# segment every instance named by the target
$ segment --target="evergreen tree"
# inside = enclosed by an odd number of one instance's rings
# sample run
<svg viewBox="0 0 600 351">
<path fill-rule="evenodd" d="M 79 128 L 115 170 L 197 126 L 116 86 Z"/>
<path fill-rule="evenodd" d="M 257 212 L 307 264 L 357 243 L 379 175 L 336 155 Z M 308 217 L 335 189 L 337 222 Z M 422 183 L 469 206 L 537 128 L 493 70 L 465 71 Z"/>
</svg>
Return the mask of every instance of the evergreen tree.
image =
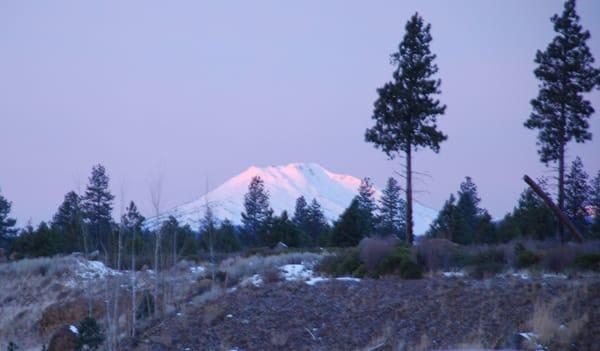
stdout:
<svg viewBox="0 0 600 351">
<path fill-rule="evenodd" d="M 382 195 L 379 201 L 379 208 L 378 233 L 383 236 L 392 235 L 396 236 L 403 240 L 405 239 L 405 227 L 406 223 L 405 210 L 406 205 L 404 200 L 401 197 L 401 189 L 397 181 L 392 177 L 387 179 L 386 187 L 382 190 Z"/>
<path fill-rule="evenodd" d="M 84 218 L 88 227 L 88 231 L 90 235 L 91 249 L 102 248 L 100 249 L 107 250 L 109 236 L 112 230 L 112 212 L 113 206 L 112 202 L 114 198 L 109 189 L 109 178 L 104 167 L 99 164 L 93 167 L 89 182 L 82 200 L 82 206 Z"/>
<path fill-rule="evenodd" d="M 587 231 L 587 223 L 586 221 L 588 200 L 590 193 L 588 182 L 589 177 L 584 168 L 581 160 L 578 156 L 572 163 L 570 171 L 566 176 L 565 183 L 565 213 L 579 230 L 584 233 Z"/>
<path fill-rule="evenodd" d="M 460 186 L 456 208 L 458 217 L 459 225 L 457 231 L 452 235 L 455 242 L 463 244 L 468 244 L 476 242 L 477 233 L 477 229 L 482 211 L 479 207 L 480 199 L 478 193 L 477 187 L 470 177 L 467 176 Z"/>
<path fill-rule="evenodd" d="M 63 252 L 64 242 L 60 236 L 50 227 L 45 222 L 41 222 L 37 229 L 35 229 L 30 225 L 23 229 L 19 235 L 15 239 L 11 241 L 11 249 L 19 258 L 30 257 L 49 257 L 57 254 Z"/>
<path fill-rule="evenodd" d="M 78 326 L 77 347 L 78 350 L 85 349 L 97 350 L 105 339 L 105 336 L 95 318 L 88 316 L 83 319 Z"/>
<path fill-rule="evenodd" d="M 454 195 L 450 193 L 449 199 L 445 202 L 436 219 L 430 224 L 430 228 L 426 234 L 427 237 L 438 238 L 442 238 L 450 240 L 454 240 L 453 236 L 458 230 L 458 216 L 456 206 L 456 199 Z"/>
<path fill-rule="evenodd" d="M 343 247 L 348 246 L 356 246 L 367 234 L 370 228 L 370 224 L 364 214 L 364 212 L 361 208 L 357 198 L 354 198 L 350 205 L 341 215 L 334 225 L 330 239 L 330 245 Z"/>
<path fill-rule="evenodd" d="M 256 242 L 256 237 L 262 225 L 266 223 L 272 216 L 273 212 L 269 204 L 269 194 L 264 185 L 264 181 L 258 176 L 254 176 L 249 184 L 248 191 L 244 197 L 244 212 L 241 213 L 244 232 L 250 244 Z"/>
<path fill-rule="evenodd" d="M 8 246 L 8 241 L 18 232 L 14 227 L 16 223 L 15 219 L 9 217 L 11 209 L 12 203 L 10 202 L 0 194 L 0 248 Z"/>
<path fill-rule="evenodd" d="M 590 192 L 590 205 L 593 210 L 594 215 L 593 219 L 593 223 L 591 229 L 591 236 L 596 239 L 600 238 L 600 171 L 598 171 L 597 175 L 592 181 L 590 187 L 591 191 Z"/>
<path fill-rule="evenodd" d="M 304 246 L 306 239 L 303 234 L 294 224 L 289 218 L 287 211 L 283 211 L 281 216 L 270 217 L 266 224 L 262 226 L 259 232 L 259 238 L 262 245 L 272 247 L 276 245 L 277 243 L 282 242 L 290 247 L 297 247 Z"/>
<path fill-rule="evenodd" d="M 599 170 L 596 176 L 591 180 L 589 188 L 590 192 L 589 204 L 595 212 L 596 216 L 600 215 L 600 170 Z"/>
<path fill-rule="evenodd" d="M 321 238 L 326 237 L 330 229 L 329 221 L 326 218 L 324 214 L 321 206 L 319 202 L 315 199 L 313 199 L 307 211 L 307 221 L 305 225 L 305 229 L 308 236 L 312 245 L 318 245 Z"/>
<path fill-rule="evenodd" d="M 362 179 L 358 189 L 358 194 L 356 197 L 360 210 L 362 211 L 366 221 L 369 225 L 367 230 L 366 235 L 370 235 L 374 233 L 376 224 L 375 217 L 375 212 L 377 207 L 374 196 L 375 191 L 372 183 L 370 178 L 366 177 Z"/>
<path fill-rule="evenodd" d="M 125 214 L 123 214 L 121 221 L 126 228 L 130 230 L 134 230 L 138 233 L 141 233 L 142 229 L 142 225 L 145 220 L 145 218 L 139 211 L 135 203 L 132 200 L 125 210 Z"/>
<path fill-rule="evenodd" d="M 59 207 L 52 221 L 52 228 L 63 240 L 65 244 L 64 249 L 66 253 L 77 251 L 81 251 L 84 249 L 82 221 L 80 197 L 77 193 L 71 191 L 65 195 L 63 202 Z"/>
<path fill-rule="evenodd" d="M 303 238 L 307 240 L 302 244 L 318 245 L 321 238 L 326 235 L 329 230 L 329 224 L 324 214 L 320 204 L 315 197 L 309 205 L 303 196 L 301 196 L 297 199 L 295 208 L 294 215 L 292 220 L 297 229 L 301 232 Z"/>
<path fill-rule="evenodd" d="M 218 252 L 227 253 L 239 251 L 241 248 L 241 244 L 235 227 L 231 221 L 225 219 L 221 224 L 217 230 L 215 237 L 216 238 L 215 245 L 215 250 Z"/>
<path fill-rule="evenodd" d="M 489 213 L 485 210 L 479 207 L 480 200 L 476 186 L 470 177 L 466 177 L 460 186 L 458 193 L 458 200 L 451 194 L 449 200 L 446 201 L 438 216 L 431 225 L 429 230 L 426 235 L 430 237 L 446 238 L 460 244 L 489 243 L 495 242 L 497 238 L 496 228 Z"/>
<path fill-rule="evenodd" d="M 538 141 L 540 159 L 545 164 L 558 163 L 558 206 L 561 210 L 565 211 L 565 150 L 569 141 L 574 140 L 579 144 L 591 139 L 588 120 L 594 111 L 590 102 L 584 99 L 583 94 L 589 92 L 600 83 L 600 70 L 592 66 L 594 59 L 586 43 L 591 34 L 579 24 L 579 18 L 575 9 L 575 0 L 567 0 L 562 15 L 554 15 L 551 19 L 557 34 L 545 50 L 536 52 L 535 64 L 539 64 L 534 73 L 540 82 L 538 95 L 531 103 L 533 110 L 529 118 L 524 124 L 526 128 L 539 130 Z M 564 227 L 559 223 L 559 237 L 564 241 Z"/>
<path fill-rule="evenodd" d="M 543 240 L 547 238 L 555 236 L 556 230 L 556 220 L 554 215 L 543 200 L 529 188 L 522 192 L 519 200 L 518 205 L 513 212 L 513 218 L 519 231 L 515 234 L 520 237 L 527 237 L 539 240 Z M 542 189 L 546 192 L 547 179 L 541 178 L 538 183 Z"/>
<path fill-rule="evenodd" d="M 412 166 L 412 151 L 421 148 L 430 148 L 435 152 L 439 152 L 439 144 L 447 138 L 444 134 L 437 130 L 436 117 L 445 113 L 445 108 L 436 97 L 440 92 L 441 80 L 433 78 L 439 69 L 434 62 L 436 55 L 431 52 L 429 47 L 432 40 L 430 32 L 431 24 L 425 24 L 423 20 L 419 15 L 415 13 L 405 26 L 406 33 L 399 46 L 399 50 L 391 56 L 392 62 L 397 68 L 393 74 L 393 80 L 377 90 L 379 96 L 374 105 L 374 110 L 372 118 L 375 122 L 375 126 L 367 130 L 365 135 L 366 141 L 374 143 L 376 148 L 381 148 L 390 159 L 404 155 L 406 160 L 406 239 L 411 245 L 413 241 Z"/>
<path fill-rule="evenodd" d="M 304 196 L 301 196 L 296 199 L 294 214 L 292 219 L 295 225 L 301 230 L 306 232 L 307 230 L 306 226 L 308 218 L 308 211 L 309 211 L 307 202 Z"/>
</svg>

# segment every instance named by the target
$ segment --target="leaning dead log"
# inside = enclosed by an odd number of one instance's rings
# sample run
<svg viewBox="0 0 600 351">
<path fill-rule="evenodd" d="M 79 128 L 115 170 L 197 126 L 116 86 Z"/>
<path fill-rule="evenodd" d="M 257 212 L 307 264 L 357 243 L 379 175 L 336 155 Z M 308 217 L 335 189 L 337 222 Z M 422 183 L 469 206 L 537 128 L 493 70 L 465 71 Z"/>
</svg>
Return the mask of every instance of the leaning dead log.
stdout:
<svg viewBox="0 0 600 351">
<path fill-rule="evenodd" d="M 553 212 L 561 223 L 569 230 L 572 235 L 579 243 L 583 242 L 583 237 L 569 219 L 554 203 L 548 195 L 544 192 L 540 186 L 535 183 L 528 175 L 524 175 L 523 179 L 531 188 L 537 195 L 541 197 Z"/>
</svg>

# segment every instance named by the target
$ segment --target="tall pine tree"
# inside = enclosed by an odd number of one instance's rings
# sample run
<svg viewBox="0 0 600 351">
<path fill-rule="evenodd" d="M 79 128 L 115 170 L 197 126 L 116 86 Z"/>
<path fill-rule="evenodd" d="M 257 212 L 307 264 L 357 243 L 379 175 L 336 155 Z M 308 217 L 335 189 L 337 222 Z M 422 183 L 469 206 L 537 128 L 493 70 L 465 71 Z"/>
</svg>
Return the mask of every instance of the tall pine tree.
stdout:
<svg viewBox="0 0 600 351">
<path fill-rule="evenodd" d="M 558 206 L 561 210 L 565 211 L 565 153 L 567 144 L 572 140 L 581 143 L 591 139 L 588 121 L 594 110 L 590 102 L 584 99 L 583 94 L 589 92 L 600 83 L 600 70 L 592 66 L 594 59 L 590 50 L 586 43 L 591 34 L 578 23 L 580 19 L 576 12 L 575 5 L 575 0 L 567 0 L 562 15 L 554 15 L 551 19 L 556 35 L 546 49 L 536 53 L 535 63 L 539 66 L 533 71 L 539 82 L 539 92 L 537 98 L 531 101 L 533 111 L 528 120 L 524 124 L 526 128 L 539 130 L 538 141 L 540 159 L 545 164 L 558 163 Z M 559 223 L 559 236 L 564 242 L 564 227 Z"/>
<path fill-rule="evenodd" d="M 425 24 L 420 15 L 414 14 L 405 26 L 406 32 L 397 52 L 391 55 L 392 63 L 397 66 L 393 74 L 393 80 L 377 90 L 379 96 L 374 105 L 374 110 L 372 118 L 375 122 L 375 126 L 367 130 L 365 136 L 366 141 L 374 143 L 376 148 L 381 148 L 390 159 L 403 156 L 406 160 L 406 239 L 411 245 L 413 241 L 413 222 L 412 177 L 413 173 L 412 158 L 412 152 L 422 148 L 430 148 L 435 152 L 439 152 L 439 144 L 448 138 L 437 129 L 437 117 L 445 112 L 445 108 L 436 97 L 440 92 L 441 80 L 433 78 L 439 69 L 434 62 L 436 55 L 430 52 L 430 45 L 432 38 L 430 32 L 431 24 Z"/>
<path fill-rule="evenodd" d="M 589 175 L 586 173 L 581 159 L 578 156 L 572 163 L 570 171 L 566 176 L 565 183 L 565 213 L 579 230 L 584 233 L 587 231 L 587 220 L 586 222 L 588 201 L 590 194 L 588 182 Z"/>
<path fill-rule="evenodd" d="M 112 213 L 114 196 L 110 193 L 109 186 L 109 177 L 104 166 L 99 164 L 93 167 L 89 182 L 82 200 L 82 206 L 84 218 L 88 227 L 89 236 L 90 238 L 90 249 L 100 249 L 108 251 L 108 241 L 111 234 L 112 226 Z"/>
<path fill-rule="evenodd" d="M 15 219 L 9 217 L 10 211 L 11 211 L 12 203 L 10 202 L 0 194 L 0 247 L 8 247 L 8 241 L 18 232 L 14 227 L 16 223 Z"/>
<path fill-rule="evenodd" d="M 269 193 L 265 188 L 264 181 L 258 176 L 252 177 L 252 179 L 248 187 L 248 191 L 244 197 L 244 212 L 241 213 L 244 233 L 247 236 L 248 244 L 252 244 L 256 243 L 257 235 L 262 225 L 272 218 L 273 211 L 270 207 L 269 200 Z"/>
<path fill-rule="evenodd" d="M 379 200 L 379 208 L 378 233 L 384 236 L 393 235 L 405 240 L 406 213 L 405 210 L 406 205 L 405 201 L 401 198 L 401 189 L 396 179 L 390 176 L 387 181 L 386 185 L 382 192 L 382 196 Z"/>
</svg>

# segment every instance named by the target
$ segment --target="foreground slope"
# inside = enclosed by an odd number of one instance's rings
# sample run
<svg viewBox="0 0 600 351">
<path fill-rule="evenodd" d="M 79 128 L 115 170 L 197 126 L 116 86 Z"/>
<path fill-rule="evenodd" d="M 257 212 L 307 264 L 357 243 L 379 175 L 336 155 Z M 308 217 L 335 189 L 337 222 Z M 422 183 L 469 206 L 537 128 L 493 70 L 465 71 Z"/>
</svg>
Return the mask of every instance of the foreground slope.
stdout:
<svg viewBox="0 0 600 351">
<path fill-rule="evenodd" d="M 241 224 L 241 213 L 243 209 L 244 196 L 253 177 L 261 176 L 270 195 L 270 201 L 275 213 L 279 214 L 285 210 L 293 214 L 296 199 L 300 196 L 304 196 L 309 203 L 314 198 L 318 200 L 322 206 L 326 217 L 331 221 L 336 220 L 339 216 L 348 206 L 356 194 L 361 180 L 353 176 L 335 173 L 329 171 L 318 164 L 310 163 L 292 163 L 284 166 L 270 166 L 261 168 L 253 166 L 196 200 L 164 212 L 157 220 L 162 221 L 169 216 L 174 216 L 181 224 L 189 224 L 193 228 L 197 228 L 208 203 L 213 209 L 216 217 L 222 220 L 228 219 L 237 224 Z M 437 211 L 415 203 L 414 210 L 415 234 L 422 234 L 428 229 L 429 225 L 437 215 Z M 156 224 L 157 218 L 147 220 L 147 225 L 152 226 Z M 376 188 L 376 198 L 382 194 Z"/>
</svg>

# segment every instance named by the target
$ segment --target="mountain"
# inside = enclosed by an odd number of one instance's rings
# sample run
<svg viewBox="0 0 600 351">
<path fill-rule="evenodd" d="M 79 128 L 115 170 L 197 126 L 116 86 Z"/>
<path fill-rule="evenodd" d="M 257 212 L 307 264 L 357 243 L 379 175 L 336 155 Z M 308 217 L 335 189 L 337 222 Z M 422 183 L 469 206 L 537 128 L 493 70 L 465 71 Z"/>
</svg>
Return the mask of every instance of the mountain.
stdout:
<svg viewBox="0 0 600 351">
<path fill-rule="evenodd" d="M 347 207 L 356 194 L 361 179 L 348 175 L 333 173 L 314 163 L 292 163 L 284 166 L 272 166 L 261 168 L 253 166 L 222 184 L 218 187 L 194 201 L 181 205 L 163 213 L 157 218 L 151 218 L 146 222 L 146 226 L 151 227 L 155 226 L 157 221 L 161 222 L 169 216 L 173 216 L 182 224 L 188 224 L 194 229 L 198 228 L 200 220 L 203 216 L 207 203 L 211 205 L 216 218 L 223 220 L 228 219 L 237 224 L 241 224 L 241 213 L 243 209 L 244 196 L 247 192 L 249 183 L 254 176 L 261 176 L 270 195 L 270 202 L 275 214 L 280 214 L 283 210 L 287 210 L 291 217 L 293 213 L 296 199 L 302 194 L 309 203 L 314 197 L 321 204 L 325 215 L 331 221 L 336 220 Z M 415 203 L 414 210 L 415 234 L 420 235 L 426 232 L 430 224 L 437 215 L 437 211 Z M 376 188 L 376 199 L 381 195 L 380 190 Z"/>
</svg>

